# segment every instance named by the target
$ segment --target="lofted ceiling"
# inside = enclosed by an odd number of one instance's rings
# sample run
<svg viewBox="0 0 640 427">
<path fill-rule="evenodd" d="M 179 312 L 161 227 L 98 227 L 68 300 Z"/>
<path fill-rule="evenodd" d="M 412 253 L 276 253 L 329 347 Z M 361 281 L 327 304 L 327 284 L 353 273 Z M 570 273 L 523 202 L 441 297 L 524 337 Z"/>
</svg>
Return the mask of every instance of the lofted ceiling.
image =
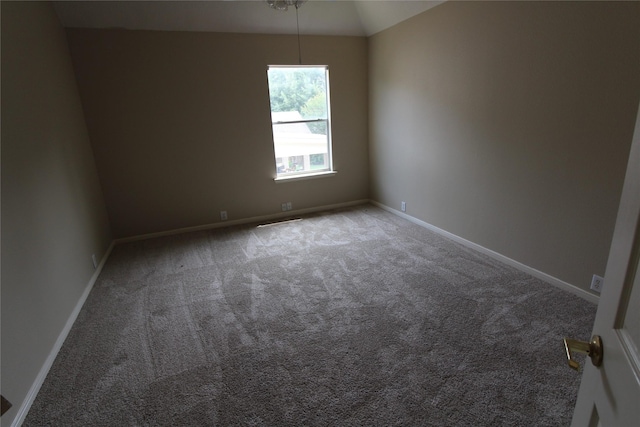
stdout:
<svg viewBox="0 0 640 427">
<path fill-rule="evenodd" d="M 291 7 L 285 12 L 271 9 L 264 0 L 210 0 L 206 1 L 54 1 L 54 7 L 63 26 L 83 28 L 120 28 L 136 30 L 192 31 L 283 34 L 296 34 L 296 7 Z M 310 35 L 332 35 L 369 36 L 440 4 L 445 1 L 367 0 L 353 1 L 331 0 L 309 0 L 298 9 L 300 33 Z"/>
</svg>

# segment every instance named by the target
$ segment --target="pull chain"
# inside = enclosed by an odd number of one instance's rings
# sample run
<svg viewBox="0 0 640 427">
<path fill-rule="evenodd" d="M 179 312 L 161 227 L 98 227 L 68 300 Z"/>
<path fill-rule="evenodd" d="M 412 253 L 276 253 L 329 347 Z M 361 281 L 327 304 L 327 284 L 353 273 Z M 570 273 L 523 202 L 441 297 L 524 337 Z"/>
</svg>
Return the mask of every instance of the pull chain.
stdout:
<svg viewBox="0 0 640 427">
<path fill-rule="evenodd" d="M 300 36 L 299 24 L 298 11 L 298 7 L 299 9 L 298 3 L 295 4 L 296 14 L 297 36 L 298 47 L 299 61 L 299 65 L 302 65 L 301 53 Z"/>
</svg>

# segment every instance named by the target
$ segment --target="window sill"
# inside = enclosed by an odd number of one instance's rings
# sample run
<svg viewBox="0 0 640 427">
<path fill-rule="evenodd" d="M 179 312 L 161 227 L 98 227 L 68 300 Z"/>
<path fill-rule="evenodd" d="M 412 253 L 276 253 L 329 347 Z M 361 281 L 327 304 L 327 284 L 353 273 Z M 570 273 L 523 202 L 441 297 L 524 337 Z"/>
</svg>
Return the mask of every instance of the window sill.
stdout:
<svg viewBox="0 0 640 427">
<path fill-rule="evenodd" d="M 277 177 L 273 180 L 277 183 L 289 182 L 296 181 L 312 179 L 335 176 L 337 173 L 337 171 L 321 171 L 323 172 L 305 174 L 299 175 L 293 175 L 287 176 Z"/>
</svg>

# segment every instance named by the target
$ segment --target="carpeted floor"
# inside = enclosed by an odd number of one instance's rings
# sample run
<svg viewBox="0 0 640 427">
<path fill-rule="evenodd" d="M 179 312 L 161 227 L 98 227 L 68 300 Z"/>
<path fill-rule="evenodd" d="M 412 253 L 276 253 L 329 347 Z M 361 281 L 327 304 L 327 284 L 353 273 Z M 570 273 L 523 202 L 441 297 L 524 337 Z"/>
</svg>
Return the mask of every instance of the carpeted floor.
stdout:
<svg viewBox="0 0 640 427">
<path fill-rule="evenodd" d="M 581 376 L 567 367 L 562 341 L 564 335 L 588 340 L 596 306 L 368 204 L 328 213 L 305 216 L 303 220 L 266 227 L 242 226 L 151 239 L 116 246 L 66 341 L 26 419 L 25 426 L 145 426 L 168 425 L 203 426 L 346 426 L 350 425 L 493 426 L 558 426 L 569 425 Z"/>
</svg>

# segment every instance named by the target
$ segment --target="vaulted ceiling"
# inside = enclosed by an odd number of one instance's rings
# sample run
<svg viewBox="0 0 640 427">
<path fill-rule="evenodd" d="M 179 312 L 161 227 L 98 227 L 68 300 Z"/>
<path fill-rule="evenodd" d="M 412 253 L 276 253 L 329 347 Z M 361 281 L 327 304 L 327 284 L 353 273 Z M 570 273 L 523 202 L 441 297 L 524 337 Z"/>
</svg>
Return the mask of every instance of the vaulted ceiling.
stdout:
<svg viewBox="0 0 640 427">
<path fill-rule="evenodd" d="M 296 21 L 296 7 L 290 7 L 288 11 L 279 11 L 269 8 L 265 0 L 227 0 L 223 1 L 54 1 L 54 7 L 64 27 L 98 28 L 122 28 L 136 30 L 199 31 L 250 33 L 295 34 L 297 30 Z M 365 1 L 309 0 L 298 9 L 300 33 L 310 35 L 334 35 L 367 36 L 374 34 L 444 2 L 442 1 L 369 0 Z"/>
</svg>

